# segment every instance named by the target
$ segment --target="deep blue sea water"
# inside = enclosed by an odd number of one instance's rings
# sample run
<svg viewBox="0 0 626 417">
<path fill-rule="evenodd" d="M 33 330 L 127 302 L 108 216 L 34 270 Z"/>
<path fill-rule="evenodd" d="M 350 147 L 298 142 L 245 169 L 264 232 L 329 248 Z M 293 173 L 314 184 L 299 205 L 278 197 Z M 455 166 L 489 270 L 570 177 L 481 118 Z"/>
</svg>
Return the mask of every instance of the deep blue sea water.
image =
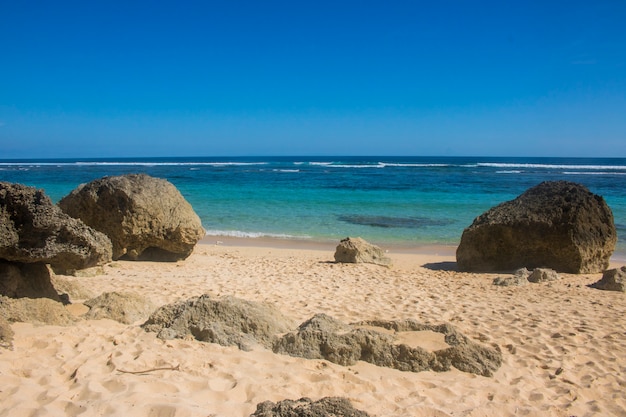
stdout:
<svg viewBox="0 0 626 417">
<path fill-rule="evenodd" d="M 613 211 L 618 232 L 618 252 L 626 254 L 626 158 L 519 158 L 441 157 L 266 157 L 262 158 L 164 158 L 48 160 L 0 160 L 0 181 L 16 182 L 41 188 L 56 202 L 80 184 L 105 176 L 142 172 L 171 181 L 193 206 L 209 235 L 252 237 L 262 236 L 323 241 L 337 240 L 347 236 L 359 236 L 379 245 L 417 246 L 434 244 L 457 245 L 464 228 L 470 225 L 474 218 L 493 206 L 516 197 L 527 189 L 545 180 L 566 180 L 585 184 L 592 192 L 603 196 Z"/>
</svg>

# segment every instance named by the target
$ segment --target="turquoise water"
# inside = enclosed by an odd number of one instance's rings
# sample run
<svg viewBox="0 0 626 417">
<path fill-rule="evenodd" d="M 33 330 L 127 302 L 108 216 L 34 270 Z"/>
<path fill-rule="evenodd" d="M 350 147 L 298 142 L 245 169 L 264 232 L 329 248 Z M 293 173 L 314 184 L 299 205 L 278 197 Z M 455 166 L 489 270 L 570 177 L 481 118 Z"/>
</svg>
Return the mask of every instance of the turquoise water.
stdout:
<svg viewBox="0 0 626 417">
<path fill-rule="evenodd" d="M 142 172 L 171 181 L 192 205 L 201 218 L 208 235 L 214 236 L 273 237 L 326 241 L 340 239 L 347 236 L 359 236 L 381 245 L 414 246 L 432 244 L 457 245 L 464 228 L 470 225 L 474 218 L 493 206 L 516 197 L 527 189 L 545 180 L 567 180 L 584 184 L 593 192 L 603 196 L 613 211 L 619 236 L 618 251 L 626 254 L 626 158 L 511 158 L 407 157 L 354 157 L 292 158 L 168 158 L 101 160 L 40 160 L 0 161 L 0 180 L 20 183 L 44 189 L 55 202 L 81 184 L 103 176 Z"/>
</svg>

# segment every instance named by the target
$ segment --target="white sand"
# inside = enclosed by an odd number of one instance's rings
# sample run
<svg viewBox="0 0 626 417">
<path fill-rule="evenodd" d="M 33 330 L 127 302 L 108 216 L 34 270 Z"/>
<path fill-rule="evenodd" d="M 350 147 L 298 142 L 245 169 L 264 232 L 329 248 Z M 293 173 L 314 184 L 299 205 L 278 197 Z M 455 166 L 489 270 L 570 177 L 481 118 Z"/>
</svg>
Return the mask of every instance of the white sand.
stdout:
<svg viewBox="0 0 626 417">
<path fill-rule="evenodd" d="M 455 253 L 448 248 L 438 255 L 435 247 L 425 255 L 390 253 L 394 267 L 332 263 L 334 246 L 314 250 L 279 247 L 231 246 L 232 242 L 218 245 L 200 244 L 189 259 L 177 263 L 117 262 L 105 267 L 105 275 L 75 279 L 95 295 L 108 291 L 134 291 L 161 305 L 206 293 L 217 296 L 230 295 L 258 302 L 268 302 L 300 322 L 321 311 L 346 322 L 374 319 L 414 319 L 431 324 L 450 322 L 470 338 L 501 347 L 505 362 L 492 378 L 457 371 L 411 373 L 377 367 L 363 362 L 346 368 L 323 360 L 308 360 L 279 355 L 259 348 L 250 352 L 189 340 L 161 341 L 135 324 L 128 326 L 109 320 L 84 320 L 71 327 L 41 326 L 16 322 L 14 350 L 0 350 L 0 416 L 249 416 L 261 401 L 336 396 L 348 397 L 355 407 L 376 416 L 484 416 L 626 416 L 626 295 L 588 288 L 601 274 L 565 275 L 557 282 L 498 288 L 491 283 L 498 274 L 475 274 L 451 272 Z M 413 332 L 402 336 L 406 342 L 435 350 L 445 345 L 439 334 Z M 73 305 L 72 310 L 80 314 L 81 305 Z"/>
</svg>

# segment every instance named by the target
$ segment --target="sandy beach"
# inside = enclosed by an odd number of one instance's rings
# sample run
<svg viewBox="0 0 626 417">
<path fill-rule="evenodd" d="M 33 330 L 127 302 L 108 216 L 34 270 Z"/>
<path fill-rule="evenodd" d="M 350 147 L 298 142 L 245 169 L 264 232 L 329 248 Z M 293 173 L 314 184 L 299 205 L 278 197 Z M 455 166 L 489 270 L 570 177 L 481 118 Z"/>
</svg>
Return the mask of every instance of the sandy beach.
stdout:
<svg viewBox="0 0 626 417">
<path fill-rule="evenodd" d="M 342 366 L 323 360 L 310 360 L 275 354 L 261 347 L 249 351 L 191 340 L 162 340 L 140 328 L 141 321 L 128 326 L 111 320 L 81 320 L 67 327 L 21 323 L 11 325 L 15 333 L 13 350 L 0 349 L 0 416 L 250 416 L 260 402 L 309 397 L 314 400 L 329 396 L 347 397 L 356 408 L 378 417 L 507 416 L 626 416 L 626 297 L 621 293 L 589 288 L 602 274 L 562 275 L 558 281 L 513 287 L 494 286 L 492 280 L 504 274 L 456 273 L 454 247 L 432 247 L 411 251 L 389 250 L 393 264 L 390 268 L 367 264 L 334 264 L 334 243 L 314 245 L 284 241 L 206 239 L 187 260 L 171 263 L 117 261 L 105 266 L 95 277 L 62 277 L 84 289 L 84 299 L 111 291 L 130 291 L 145 296 L 158 306 L 205 294 L 237 297 L 251 301 L 268 303 L 300 323 L 321 312 L 348 323 L 374 319 L 391 320 L 411 318 L 429 324 L 450 323 L 471 339 L 501 349 L 504 362 L 491 378 L 453 370 L 446 372 L 403 372 L 360 362 L 353 366 Z M 437 334 L 406 335 L 405 342 L 435 350 L 446 344 Z M 67 307 L 75 316 L 87 310 L 76 296 Z M 610 267 L 624 265 L 619 258 Z"/>
</svg>

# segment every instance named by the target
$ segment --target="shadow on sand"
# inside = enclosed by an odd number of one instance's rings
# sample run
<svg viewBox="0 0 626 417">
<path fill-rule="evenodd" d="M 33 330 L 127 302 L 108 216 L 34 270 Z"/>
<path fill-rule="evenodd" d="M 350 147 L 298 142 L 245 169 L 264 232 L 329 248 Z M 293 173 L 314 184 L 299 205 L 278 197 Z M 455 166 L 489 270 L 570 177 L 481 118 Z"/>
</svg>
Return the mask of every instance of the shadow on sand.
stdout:
<svg viewBox="0 0 626 417">
<path fill-rule="evenodd" d="M 458 271 L 456 262 L 446 261 L 448 262 L 427 263 L 421 266 L 425 268 L 437 271 Z"/>
</svg>

